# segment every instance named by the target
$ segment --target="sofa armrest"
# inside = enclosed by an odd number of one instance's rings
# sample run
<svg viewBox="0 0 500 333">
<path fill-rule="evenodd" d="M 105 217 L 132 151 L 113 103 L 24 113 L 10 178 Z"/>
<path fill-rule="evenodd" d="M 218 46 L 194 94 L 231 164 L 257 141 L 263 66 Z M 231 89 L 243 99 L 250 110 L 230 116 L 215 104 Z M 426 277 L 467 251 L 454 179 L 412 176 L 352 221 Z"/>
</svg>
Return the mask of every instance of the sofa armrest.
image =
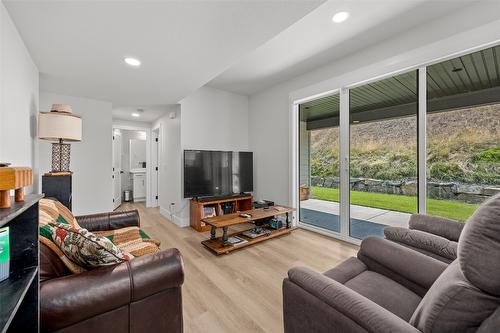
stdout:
<svg viewBox="0 0 500 333">
<path fill-rule="evenodd" d="M 139 214 L 137 210 L 132 210 L 130 211 L 126 211 L 103 213 L 88 215 L 80 216 L 75 217 L 78 223 L 81 227 L 86 229 L 90 231 L 105 231 L 118 229 L 126 227 L 136 226 L 139 227 L 140 225 L 140 218 Z"/>
<path fill-rule="evenodd" d="M 358 253 L 358 258 L 366 264 L 369 269 L 384 275 L 404 285 L 422 296 L 431 286 L 443 271 L 447 268 L 447 264 L 416 251 L 379 237 L 368 237 L 362 241 L 360 249 Z"/>
<path fill-rule="evenodd" d="M 387 239 L 435 254 L 439 257 L 442 257 L 450 260 L 450 262 L 457 258 L 457 249 L 458 243 L 443 237 L 433 234 L 415 229 L 410 229 L 398 227 L 384 227 L 384 234 Z"/>
<path fill-rule="evenodd" d="M 303 267 L 291 268 L 288 274 L 289 280 L 330 307 L 331 307 L 368 332 L 385 333 L 394 332 L 416 333 L 420 331 L 399 317 L 365 297 L 359 294 L 338 282 L 310 269 Z M 328 318 L 323 319 L 328 321 Z"/>
<path fill-rule="evenodd" d="M 133 302 L 146 298 L 161 291 L 173 288 L 178 288 L 182 285 L 184 277 L 182 257 L 177 249 L 171 249 L 136 258 L 117 265 L 103 267 L 78 274 L 43 281 L 40 288 L 41 300 L 40 306 L 42 331 L 54 331 L 74 324 L 103 313 L 126 306 Z"/>
<path fill-rule="evenodd" d="M 443 237 L 452 241 L 457 242 L 459 238 L 463 228 L 466 224 L 460 222 L 444 218 L 420 214 L 414 214 L 410 217 L 409 224 L 409 228 L 418 230 L 422 231 Z"/>
</svg>

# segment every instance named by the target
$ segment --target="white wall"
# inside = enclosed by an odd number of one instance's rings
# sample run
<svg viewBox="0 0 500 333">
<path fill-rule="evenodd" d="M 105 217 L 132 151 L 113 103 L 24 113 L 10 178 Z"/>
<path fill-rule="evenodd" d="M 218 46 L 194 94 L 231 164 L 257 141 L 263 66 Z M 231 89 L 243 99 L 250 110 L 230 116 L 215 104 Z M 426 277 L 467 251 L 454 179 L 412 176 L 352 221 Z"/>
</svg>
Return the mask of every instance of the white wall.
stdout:
<svg viewBox="0 0 500 333">
<path fill-rule="evenodd" d="M 181 173 L 182 163 L 181 134 L 181 105 L 168 105 L 169 110 L 165 116 L 154 122 L 152 128 L 155 129 L 159 128 L 159 139 L 160 148 L 159 165 L 160 175 L 158 193 L 159 198 L 160 212 L 178 225 L 185 226 L 186 216 L 182 216 L 183 212 L 182 205 L 185 204 L 182 197 L 181 188 L 182 177 Z M 172 111 L 176 114 L 175 118 L 171 119 L 169 115 Z"/>
<path fill-rule="evenodd" d="M 112 163 L 112 122 L 111 113 L 112 105 L 108 102 L 44 92 L 40 92 L 40 111 L 49 111 L 52 104 L 59 103 L 71 105 L 75 114 L 82 116 L 83 128 L 83 135 L 82 142 L 71 143 L 71 163 L 70 168 L 73 172 L 73 214 L 78 215 L 113 211 L 112 177 L 111 167 Z M 40 169 L 42 173 L 51 170 L 51 142 L 43 140 L 39 140 Z"/>
<path fill-rule="evenodd" d="M 3 4 L 0 1 L 0 162 L 10 162 L 16 166 L 28 166 L 33 168 L 34 174 L 34 182 L 33 191 L 37 193 L 38 165 L 38 152 L 36 144 L 36 121 L 39 99 L 38 93 L 39 87 L 38 70 L 33 61 L 8 14 Z M 33 189 L 27 189 L 28 194 Z"/>
<path fill-rule="evenodd" d="M 367 48 L 338 61 L 251 96 L 249 100 L 249 146 L 254 153 L 255 181 L 255 197 L 273 200 L 278 203 L 292 205 L 291 195 L 292 191 L 291 185 L 292 161 L 291 157 L 292 131 L 292 118 L 291 101 L 342 87 L 438 59 L 464 50 L 500 40 L 500 21 L 496 11 L 492 11 L 491 7 L 479 4 L 426 24 L 402 34 L 397 37 Z"/>
<path fill-rule="evenodd" d="M 166 115 L 154 123 L 152 129 L 160 127 L 160 174 L 159 201 L 161 213 L 180 226 L 189 226 L 189 201 L 183 198 L 183 159 L 183 150 L 188 149 L 203 149 L 210 150 L 247 151 L 249 147 L 248 128 L 248 97 L 233 93 L 209 87 L 202 87 L 181 101 L 179 105 L 171 105 Z M 171 112 L 176 112 L 176 117 L 171 120 L 169 116 Z"/>
<path fill-rule="evenodd" d="M 205 86 L 201 88 L 181 101 L 181 141 L 183 149 L 229 150 L 228 151 L 248 150 L 248 97 L 241 95 Z"/>
</svg>

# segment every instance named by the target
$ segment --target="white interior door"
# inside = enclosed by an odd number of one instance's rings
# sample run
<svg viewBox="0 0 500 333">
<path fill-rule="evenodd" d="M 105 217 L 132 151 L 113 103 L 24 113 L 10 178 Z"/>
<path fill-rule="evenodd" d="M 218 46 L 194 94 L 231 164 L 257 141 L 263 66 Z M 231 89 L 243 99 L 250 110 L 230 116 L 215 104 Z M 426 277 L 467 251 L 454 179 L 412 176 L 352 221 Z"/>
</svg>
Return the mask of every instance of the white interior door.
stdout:
<svg viewBox="0 0 500 333">
<path fill-rule="evenodd" d="M 121 133 L 117 131 L 113 131 L 112 160 L 112 167 L 113 189 L 113 208 L 115 209 L 120 206 L 122 197 L 121 192 L 121 172 L 122 168 L 121 164 L 122 144 L 122 140 Z"/>
</svg>

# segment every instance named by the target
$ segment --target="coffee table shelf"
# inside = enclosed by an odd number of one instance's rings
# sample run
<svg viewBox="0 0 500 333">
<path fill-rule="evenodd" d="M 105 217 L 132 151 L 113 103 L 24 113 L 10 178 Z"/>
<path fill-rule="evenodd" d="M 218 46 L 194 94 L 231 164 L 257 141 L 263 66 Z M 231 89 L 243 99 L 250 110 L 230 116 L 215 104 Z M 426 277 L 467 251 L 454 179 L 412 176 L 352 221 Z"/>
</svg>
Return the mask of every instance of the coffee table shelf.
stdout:
<svg viewBox="0 0 500 333">
<path fill-rule="evenodd" d="M 202 244 L 217 255 L 223 254 L 227 254 L 235 250 L 243 248 L 248 246 L 291 233 L 296 227 L 291 227 L 290 214 L 296 209 L 282 206 L 272 206 L 268 208 L 259 208 L 230 214 L 207 218 L 201 220 L 211 228 L 210 236 L 209 240 L 202 241 Z M 228 228 L 240 224 L 259 221 L 267 221 L 265 220 L 279 215 L 286 215 L 285 227 L 278 229 L 272 229 L 267 227 L 268 234 L 253 238 L 248 237 L 242 234 L 247 230 L 239 231 L 228 235 Z M 229 244 L 228 238 L 237 236 L 247 241 L 239 244 Z M 216 229 L 222 229 L 223 233 L 221 237 L 216 237 Z M 241 217 L 243 213 L 248 214 L 250 217 Z"/>
<path fill-rule="evenodd" d="M 291 227 L 289 228 L 284 228 L 276 230 L 269 229 L 271 234 L 267 235 L 263 235 L 255 238 L 251 238 L 247 237 L 242 234 L 245 231 L 241 231 L 229 234 L 228 237 L 238 236 L 239 237 L 246 240 L 247 242 L 240 244 L 224 246 L 222 244 L 223 242 L 222 237 L 218 237 L 214 240 L 209 239 L 201 242 L 203 245 L 213 252 L 218 255 L 227 254 L 233 251 L 264 241 L 281 236 L 289 234 L 297 227 Z"/>
</svg>

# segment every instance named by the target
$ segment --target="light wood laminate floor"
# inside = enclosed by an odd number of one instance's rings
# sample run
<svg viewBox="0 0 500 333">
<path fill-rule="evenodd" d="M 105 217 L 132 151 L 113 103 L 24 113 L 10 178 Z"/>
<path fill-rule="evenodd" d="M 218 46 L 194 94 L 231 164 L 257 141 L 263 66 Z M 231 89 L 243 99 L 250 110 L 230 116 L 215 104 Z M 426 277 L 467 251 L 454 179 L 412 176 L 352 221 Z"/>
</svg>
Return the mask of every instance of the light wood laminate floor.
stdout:
<svg viewBox="0 0 500 333">
<path fill-rule="evenodd" d="M 302 229 L 295 231 L 288 235 L 239 250 L 226 255 L 216 256 L 207 250 L 200 242 L 210 237 L 208 232 L 200 233 L 189 227 L 180 228 L 161 215 L 158 208 L 145 208 L 144 203 L 124 203 L 117 210 L 139 209 L 141 219 L 141 227 L 154 238 L 160 240 L 162 249 L 174 247 L 181 251 L 185 266 L 185 281 L 183 287 L 184 331 L 188 333 L 199 332 L 208 333 L 283 332 L 282 313 L 282 280 L 287 274 L 288 269 L 294 266 L 308 266 L 315 270 L 323 272 L 331 268 L 357 252 L 359 247 Z"/>
</svg>

